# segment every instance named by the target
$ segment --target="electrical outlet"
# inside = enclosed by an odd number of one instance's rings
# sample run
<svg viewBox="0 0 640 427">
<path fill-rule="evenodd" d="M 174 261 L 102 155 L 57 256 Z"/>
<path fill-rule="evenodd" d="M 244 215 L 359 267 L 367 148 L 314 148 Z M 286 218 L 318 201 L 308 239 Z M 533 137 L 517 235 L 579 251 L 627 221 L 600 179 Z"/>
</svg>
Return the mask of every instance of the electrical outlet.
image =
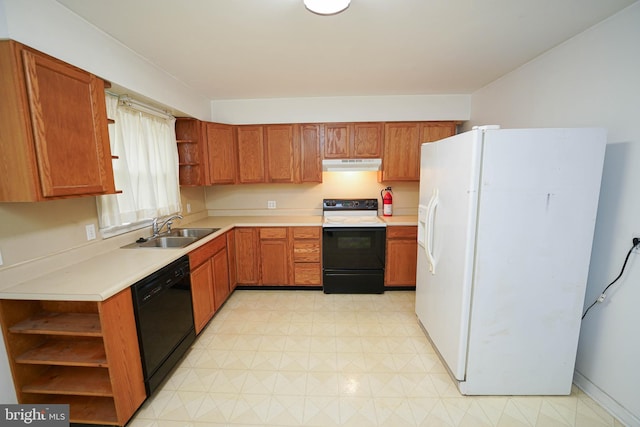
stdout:
<svg viewBox="0 0 640 427">
<path fill-rule="evenodd" d="M 268 201 L 267 204 L 267 208 L 270 209 L 276 209 L 276 201 Z"/>
<path fill-rule="evenodd" d="M 4 265 L 3 264 L 3 261 L 1 251 L 0 253 L 0 266 Z"/>
<path fill-rule="evenodd" d="M 86 236 L 88 241 L 97 239 L 96 238 L 96 232 L 95 225 L 93 224 L 89 224 L 85 226 L 86 232 Z"/>
<path fill-rule="evenodd" d="M 633 252 L 638 253 L 640 253 L 640 246 L 637 245 L 640 243 L 640 233 L 636 233 L 632 239 L 632 245 L 634 245 L 634 247 Z"/>
<path fill-rule="evenodd" d="M 186 206 L 187 213 L 191 213 L 191 204 L 189 203 L 187 203 Z"/>
</svg>

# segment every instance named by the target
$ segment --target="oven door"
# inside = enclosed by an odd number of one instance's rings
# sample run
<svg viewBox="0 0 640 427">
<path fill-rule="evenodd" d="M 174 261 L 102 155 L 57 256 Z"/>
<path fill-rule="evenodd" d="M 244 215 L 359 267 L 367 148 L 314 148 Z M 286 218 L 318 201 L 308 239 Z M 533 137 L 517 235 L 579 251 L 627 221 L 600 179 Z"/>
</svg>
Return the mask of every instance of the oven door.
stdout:
<svg viewBox="0 0 640 427">
<path fill-rule="evenodd" d="M 323 232 L 323 268 L 335 270 L 383 270 L 385 265 L 386 227 L 324 227 Z"/>
</svg>

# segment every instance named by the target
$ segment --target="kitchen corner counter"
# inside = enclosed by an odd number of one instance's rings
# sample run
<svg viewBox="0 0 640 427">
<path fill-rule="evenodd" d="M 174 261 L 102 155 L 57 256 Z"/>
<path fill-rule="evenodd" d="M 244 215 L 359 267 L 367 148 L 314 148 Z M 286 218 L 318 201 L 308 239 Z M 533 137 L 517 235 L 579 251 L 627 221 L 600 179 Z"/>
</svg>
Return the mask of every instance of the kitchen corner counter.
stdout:
<svg viewBox="0 0 640 427">
<path fill-rule="evenodd" d="M 104 301 L 164 266 L 225 233 L 234 227 L 295 226 L 322 226 L 322 216 L 230 216 L 228 217 L 209 217 L 179 226 L 221 228 L 216 232 L 203 238 L 184 248 L 169 249 L 149 248 L 139 248 L 133 249 L 117 248 L 82 261 L 58 269 L 43 270 L 40 276 L 21 282 L 7 285 L 0 290 L 0 299 L 15 300 L 97 301 Z M 35 263 L 33 268 L 39 268 Z"/>
<path fill-rule="evenodd" d="M 401 215 L 397 216 L 388 216 L 390 217 L 382 216 L 379 217 L 389 226 L 417 226 L 418 222 L 418 219 L 416 215 Z"/>
</svg>

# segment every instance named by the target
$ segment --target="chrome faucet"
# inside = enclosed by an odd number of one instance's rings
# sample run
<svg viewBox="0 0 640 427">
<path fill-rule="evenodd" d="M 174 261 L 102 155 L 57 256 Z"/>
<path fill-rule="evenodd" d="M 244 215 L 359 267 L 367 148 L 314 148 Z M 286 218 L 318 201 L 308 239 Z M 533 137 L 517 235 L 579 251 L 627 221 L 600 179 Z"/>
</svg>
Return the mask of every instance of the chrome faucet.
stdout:
<svg viewBox="0 0 640 427">
<path fill-rule="evenodd" d="M 161 223 L 158 223 L 159 219 L 158 217 L 154 218 L 152 224 L 153 237 L 157 237 L 160 233 L 160 232 L 166 225 L 167 229 L 167 233 L 171 233 L 171 228 L 174 219 L 183 219 L 183 215 L 177 214 L 171 216 Z"/>
</svg>

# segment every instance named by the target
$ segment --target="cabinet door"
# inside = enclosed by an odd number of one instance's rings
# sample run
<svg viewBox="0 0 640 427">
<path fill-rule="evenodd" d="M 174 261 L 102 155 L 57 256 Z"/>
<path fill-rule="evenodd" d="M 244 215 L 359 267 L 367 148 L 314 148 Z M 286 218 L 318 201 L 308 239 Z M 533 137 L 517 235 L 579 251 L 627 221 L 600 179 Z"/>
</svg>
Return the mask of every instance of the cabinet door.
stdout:
<svg viewBox="0 0 640 427">
<path fill-rule="evenodd" d="M 103 81 L 88 73 L 44 55 L 26 49 L 22 51 L 26 77 L 27 89 L 41 190 L 44 197 L 115 193 L 108 133 Z"/>
<path fill-rule="evenodd" d="M 236 278 L 238 284 L 255 285 L 259 284 L 259 252 L 257 228 L 247 227 L 235 228 L 235 245 L 236 267 Z"/>
<path fill-rule="evenodd" d="M 226 240 L 228 259 L 229 285 L 231 293 L 236 287 L 237 285 L 236 273 L 237 269 L 236 264 L 236 254 L 235 235 L 235 231 L 231 230 L 226 233 Z"/>
<path fill-rule="evenodd" d="M 420 143 L 431 142 L 439 140 L 456 134 L 456 130 L 457 122 L 426 122 L 421 124 L 421 134 Z"/>
<path fill-rule="evenodd" d="M 420 143 L 420 127 L 419 123 L 412 122 L 410 123 L 386 123 L 384 131 L 384 145 L 383 168 L 382 181 L 419 181 Z"/>
<path fill-rule="evenodd" d="M 228 260 L 227 249 L 225 245 L 225 248 L 219 251 L 211 258 L 211 262 L 213 271 L 213 278 L 215 310 L 218 310 L 226 300 L 230 293 L 229 279 Z"/>
<path fill-rule="evenodd" d="M 385 286 L 415 286 L 416 282 L 417 248 L 417 227 L 413 226 L 395 226 L 387 228 L 386 264 L 385 271 Z"/>
<path fill-rule="evenodd" d="M 237 158 L 236 153 L 235 134 L 233 126 L 229 125 L 214 123 L 206 123 L 206 128 L 208 160 L 209 184 L 232 184 L 236 182 L 236 166 Z"/>
<path fill-rule="evenodd" d="M 287 254 L 288 250 L 288 241 L 280 239 L 276 240 L 268 240 L 260 239 L 260 251 L 261 281 L 263 285 L 285 285 L 289 284 L 289 263 Z"/>
<path fill-rule="evenodd" d="M 267 181 L 277 183 L 294 183 L 294 125 L 267 125 L 265 128 L 265 157 L 267 176 Z"/>
<path fill-rule="evenodd" d="M 212 266 L 211 260 L 207 260 L 199 266 L 191 271 L 191 276 L 192 298 L 194 315 L 195 331 L 197 335 L 212 317 L 215 311 L 214 298 L 214 288 Z"/>
<path fill-rule="evenodd" d="M 332 123 L 324 125 L 324 140 L 323 144 L 324 158 L 328 159 L 337 158 L 349 158 L 349 149 L 351 142 L 352 126 L 348 123 Z"/>
<path fill-rule="evenodd" d="M 379 158 L 382 156 L 383 134 L 384 127 L 382 123 L 376 122 L 378 123 L 355 123 L 353 126 L 353 145 L 350 151 L 350 158 Z"/>
<path fill-rule="evenodd" d="M 238 181 L 241 183 L 262 183 L 266 182 L 266 178 L 264 166 L 264 147 L 263 126 L 237 126 L 237 133 L 238 161 Z"/>
<path fill-rule="evenodd" d="M 322 125 L 316 124 L 303 124 L 300 130 L 300 157 L 298 171 L 299 182 L 322 182 L 322 162 L 320 150 L 321 144 L 321 137 Z"/>
</svg>

